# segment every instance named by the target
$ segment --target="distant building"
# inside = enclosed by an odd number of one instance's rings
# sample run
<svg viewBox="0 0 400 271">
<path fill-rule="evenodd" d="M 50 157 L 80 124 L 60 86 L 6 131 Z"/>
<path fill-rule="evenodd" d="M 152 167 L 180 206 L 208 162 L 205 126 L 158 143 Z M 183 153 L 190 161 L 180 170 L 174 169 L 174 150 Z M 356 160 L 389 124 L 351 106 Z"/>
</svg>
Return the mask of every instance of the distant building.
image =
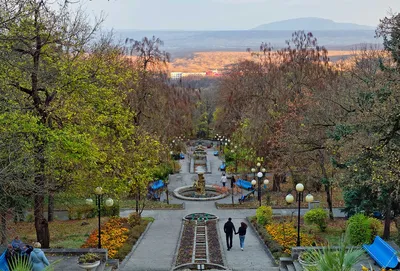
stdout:
<svg viewBox="0 0 400 271">
<path fill-rule="evenodd" d="M 183 77 L 183 73 L 181 72 L 171 72 L 170 74 L 170 78 L 174 80 L 178 80 L 182 78 Z"/>
<path fill-rule="evenodd" d="M 182 73 L 182 77 L 202 77 L 206 76 L 206 72 L 195 72 L 191 73 Z"/>
</svg>

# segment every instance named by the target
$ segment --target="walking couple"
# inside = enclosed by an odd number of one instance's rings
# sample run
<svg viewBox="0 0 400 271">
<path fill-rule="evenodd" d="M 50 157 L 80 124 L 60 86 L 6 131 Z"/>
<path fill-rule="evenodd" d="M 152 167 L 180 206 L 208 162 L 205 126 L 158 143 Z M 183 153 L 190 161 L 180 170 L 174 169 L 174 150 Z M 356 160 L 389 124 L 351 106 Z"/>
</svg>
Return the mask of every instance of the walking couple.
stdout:
<svg viewBox="0 0 400 271">
<path fill-rule="evenodd" d="M 233 231 L 235 234 L 239 234 L 240 246 L 240 247 L 243 252 L 244 246 L 244 242 L 246 233 L 247 225 L 243 222 L 241 222 L 241 226 L 239 228 L 237 232 L 236 233 L 235 227 L 231 220 L 233 219 L 229 218 L 228 219 L 224 226 L 224 231 L 226 235 L 227 248 L 228 252 L 232 247 L 232 245 Z"/>
</svg>

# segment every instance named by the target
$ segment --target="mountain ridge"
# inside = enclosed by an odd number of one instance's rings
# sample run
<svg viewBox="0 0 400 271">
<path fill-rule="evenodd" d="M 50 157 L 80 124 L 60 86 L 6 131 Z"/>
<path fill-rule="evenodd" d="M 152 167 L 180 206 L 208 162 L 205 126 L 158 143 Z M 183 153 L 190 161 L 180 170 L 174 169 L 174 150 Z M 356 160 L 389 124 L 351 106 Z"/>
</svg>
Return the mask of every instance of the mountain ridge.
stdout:
<svg viewBox="0 0 400 271">
<path fill-rule="evenodd" d="M 376 29 L 372 26 L 362 25 L 351 23 L 341 23 L 328 19 L 313 17 L 306 17 L 302 18 L 297 18 L 279 21 L 263 24 L 249 30 L 261 30 L 284 31 L 292 31 L 301 30 L 312 31 L 319 30 L 324 31 L 337 30 L 343 31 L 360 30 L 372 30 Z"/>
</svg>

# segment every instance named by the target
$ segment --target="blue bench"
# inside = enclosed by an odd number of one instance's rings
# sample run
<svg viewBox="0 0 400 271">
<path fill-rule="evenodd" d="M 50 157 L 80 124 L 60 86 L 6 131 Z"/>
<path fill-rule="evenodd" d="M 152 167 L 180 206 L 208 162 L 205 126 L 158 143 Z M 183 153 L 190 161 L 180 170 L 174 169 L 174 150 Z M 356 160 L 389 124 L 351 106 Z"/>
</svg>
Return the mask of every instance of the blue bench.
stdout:
<svg viewBox="0 0 400 271">
<path fill-rule="evenodd" d="M 391 246 L 378 236 L 376 236 L 373 243 L 369 245 L 364 244 L 363 247 L 367 252 L 375 261 L 381 268 L 395 268 L 398 266 L 399 262 L 396 254 L 396 250 L 394 250 Z"/>
<path fill-rule="evenodd" d="M 226 169 L 226 164 L 224 163 L 222 163 L 220 167 L 221 172 L 222 171 L 225 171 Z"/>
<path fill-rule="evenodd" d="M 238 180 L 234 183 L 239 187 L 244 189 L 249 190 L 253 189 L 253 187 L 251 183 L 251 182 L 246 181 L 241 179 Z"/>
<path fill-rule="evenodd" d="M 252 199 L 250 198 L 254 198 L 254 196 L 255 190 L 252 190 L 251 192 L 245 195 L 242 195 L 240 199 L 239 198 L 239 202 L 240 204 L 246 201 Z"/>
<path fill-rule="evenodd" d="M 163 188 L 164 186 L 164 182 L 161 180 L 157 180 L 159 181 L 155 181 L 151 186 L 152 191 L 153 190 L 157 190 Z"/>
</svg>

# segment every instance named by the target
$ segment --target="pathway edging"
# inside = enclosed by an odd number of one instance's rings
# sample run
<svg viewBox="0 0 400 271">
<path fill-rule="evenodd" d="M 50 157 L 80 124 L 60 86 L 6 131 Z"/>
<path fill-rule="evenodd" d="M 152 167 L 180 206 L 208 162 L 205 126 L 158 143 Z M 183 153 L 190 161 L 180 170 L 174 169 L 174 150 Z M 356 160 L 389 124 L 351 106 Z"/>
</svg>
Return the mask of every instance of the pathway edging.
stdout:
<svg viewBox="0 0 400 271">
<path fill-rule="evenodd" d="M 262 246 L 270 259 L 271 259 L 272 263 L 275 267 L 277 267 L 279 266 L 276 261 L 268 247 L 263 240 L 260 235 L 258 231 L 253 225 L 250 220 L 249 217 L 246 217 L 246 219 L 248 223 L 255 233 L 256 233 L 257 237 L 262 245 Z"/>
<path fill-rule="evenodd" d="M 184 225 L 183 221 L 185 220 L 182 220 L 181 225 L 181 227 L 178 240 L 175 248 L 175 252 L 174 257 L 172 261 L 171 269 L 169 270 L 173 271 L 175 267 L 180 245 L 182 237 Z"/>
<path fill-rule="evenodd" d="M 151 221 L 150 221 L 147 226 L 145 230 L 141 235 L 135 244 L 132 248 L 128 255 L 126 256 L 119 266 L 121 269 L 125 267 L 125 266 L 129 260 L 133 255 L 134 252 L 139 245 L 143 238 L 147 233 L 149 229 L 153 222 Z"/>
</svg>

